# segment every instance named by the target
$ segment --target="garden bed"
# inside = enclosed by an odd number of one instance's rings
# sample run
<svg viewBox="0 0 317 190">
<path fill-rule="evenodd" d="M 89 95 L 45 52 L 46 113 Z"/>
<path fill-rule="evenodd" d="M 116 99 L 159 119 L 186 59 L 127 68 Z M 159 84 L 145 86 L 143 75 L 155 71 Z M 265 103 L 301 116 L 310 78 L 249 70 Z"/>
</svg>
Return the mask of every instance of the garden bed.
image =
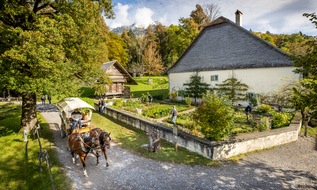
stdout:
<svg viewBox="0 0 317 190">
<path fill-rule="evenodd" d="M 201 138 L 204 138 L 204 136 L 200 131 L 200 126 L 197 125 L 192 116 L 192 112 L 188 111 L 194 109 L 194 106 L 189 106 L 185 104 L 168 101 L 143 102 L 138 99 L 130 99 L 126 100 L 118 99 L 113 103 L 113 107 L 117 109 L 127 111 L 132 114 L 141 117 L 152 120 L 157 121 L 164 124 L 164 125 L 172 128 L 171 113 L 172 108 L 175 104 L 179 113 L 177 118 L 176 123 L 179 129 L 184 132 L 188 133 Z M 231 132 L 232 136 L 242 133 L 247 133 L 257 131 L 264 131 L 276 128 L 284 127 L 289 125 L 293 117 L 293 113 L 288 113 L 276 112 L 270 107 L 266 105 L 262 105 L 257 109 L 252 111 L 247 121 L 246 115 L 243 109 L 235 109 L 234 122 L 235 126 Z"/>
</svg>

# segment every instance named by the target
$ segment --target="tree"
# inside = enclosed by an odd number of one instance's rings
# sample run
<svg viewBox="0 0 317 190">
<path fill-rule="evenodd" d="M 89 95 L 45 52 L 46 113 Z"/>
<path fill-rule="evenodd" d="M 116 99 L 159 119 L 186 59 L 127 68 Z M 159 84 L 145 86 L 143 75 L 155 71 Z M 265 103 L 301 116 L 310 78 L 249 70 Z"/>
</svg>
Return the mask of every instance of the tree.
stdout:
<svg viewBox="0 0 317 190">
<path fill-rule="evenodd" d="M 208 18 L 208 21 L 211 22 L 218 18 L 221 14 L 220 7 L 219 9 L 218 5 L 212 4 L 204 4 L 203 7 L 205 13 Z"/>
<path fill-rule="evenodd" d="M 248 89 L 248 85 L 245 84 L 239 81 L 232 74 L 232 76 L 224 81 L 223 82 L 222 84 L 216 84 L 217 88 L 217 92 L 218 90 L 220 93 L 225 95 L 231 100 L 232 104 L 240 100 L 244 100 L 246 95 L 245 93 Z"/>
<path fill-rule="evenodd" d="M 109 53 L 108 59 L 111 60 L 117 60 L 120 64 L 126 68 L 127 68 L 128 58 L 128 54 L 126 50 L 126 45 L 120 36 L 119 36 L 112 32 L 109 32 L 109 39 L 107 43 L 107 45 Z"/>
<path fill-rule="evenodd" d="M 194 113 L 193 118 L 201 128 L 201 132 L 204 134 L 206 139 L 211 140 L 222 140 L 229 135 L 230 135 L 232 130 L 234 126 L 233 117 L 234 119 L 234 111 L 229 105 L 224 97 L 217 97 L 215 94 L 207 93 L 202 97 L 202 102 Z"/>
<path fill-rule="evenodd" d="M 203 94 L 207 92 L 207 90 L 210 90 L 209 85 L 203 82 L 202 81 L 202 77 L 198 75 L 200 74 L 197 72 L 195 72 L 190 78 L 188 83 L 184 83 L 183 85 L 189 87 L 185 87 L 185 96 L 193 97 L 195 100 L 195 102 L 197 102 L 197 98 L 201 98 Z"/>
<path fill-rule="evenodd" d="M 156 40 L 156 36 L 154 32 L 153 31 L 152 26 L 149 26 L 147 27 L 145 35 L 143 39 L 143 42 L 145 46 L 143 53 L 143 63 L 145 67 L 145 72 L 150 75 L 158 75 L 162 73 L 163 69 L 163 65 L 161 57 L 159 54 L 158 42 Z"/>
<path fill-rule="evenodd" d="M 84 82 L 89 84 L 94 81 L 97 76 L 101 74 L 100 69 L 101 63 L 107 59 L 106 34 L 107 29 L 103 19 L 100 14 L 102 11 L 107 17 L 112 17 L 112 6 L 110 1 L 106 0 L 93 1 L 85 0 L 65 1 L 67 0 L 51 1 L 42 0 L 32 1 L 15 1 L 3 0 L 0 5 L 0 22 L 1 44 L 0 51 L 0 73 L 2 80 L 0 85 L 9 88 L 22 94 L 22 106 L 21 127 L 27 127 L 30 122 L 36 117 L 36 98 L 37 94 L 44 92 L 54 95 L 76 95 L 79 86 Z"/>
<path fill-rule="evenodd" d="M 209 18 L 205 13 L 201 5 L 197 4 L 196 3 L 196 8 L 195 10 L 191 12 L 190 16 L 194 21 L 196 23 L 200 26 L 199 27 L 200 30 L 210 22 L 210 19 Z"/>
<path fill-rule="evenodd" d="M 152 75 L 159 75 L 162 73 L 163 69 L 162 61 L 161 58 L 158 53 L 155 43 L 151 42 L 153 43 L 148 44 L 144 51 L 144 56 L 143 54 L 144 59 L 144 63 L 145 69 L 147 74 Z"/>
<path fill-rule="evenodd" d="M 307 47 L 305 55 L 292 56 L 292 59 L 296 68 L 294 72 L 302 74 L 304 78 L 300 82 L 301 86 L 298 88 L 294 88 L 293 101 L 296 109 L 301 111 L 302 121 L 305 122 L 307 114 L 306 113 L 307 109 L 314 109 L 317 102 L 317 96 L 316 98 L 317 88 L 317 39 L 312 39 L 305 43 Z M 306 13 L 302 15 L 305 16 L 317 27 L 317 16 L 315 13 L 309 14 Z M 307 127 L 305 124 L 305 135 L 307 135 Z"/>
</svg>

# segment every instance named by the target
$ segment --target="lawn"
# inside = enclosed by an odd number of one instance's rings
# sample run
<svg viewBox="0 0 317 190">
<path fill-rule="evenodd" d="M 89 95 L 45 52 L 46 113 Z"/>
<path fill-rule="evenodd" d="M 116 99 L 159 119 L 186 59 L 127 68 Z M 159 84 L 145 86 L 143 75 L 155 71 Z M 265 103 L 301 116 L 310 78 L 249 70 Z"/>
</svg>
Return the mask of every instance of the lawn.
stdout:
<svg viewBox="0 0 317 190">
<path fill-rule="evenodd" d="M 141 94 L 146 94 L 148 91 L 154 98 L 155 99 L 166 99 L 168 96 L 168 80 L 167 76 L 149 76 L 145 77 L 135 77 L 134 80 L 139 84 L 137 85 L 125 85 L 130 87 L 130 90 L 132 94 L 132 97 L 137 98 L 141 97 L 143 95 Z"/>
<path fill-rule="evenodd" d="M 32 189 L 36 190 L 47 189 L 51 189 L 52 186 L 48 170 L 46 164 L 44 164 L 43 171 L 40 172 L 38 156 L 39 146 L 37 139 L 32 139 L 30 134 L 28 143 L 24 142 L 20 126 L 21 106 L 13 104 L 2 104 L 0 107 L 0 153 L 0 189 Z M 59 162 L 54 148 L 53 137 L 44 119 L 40 117 L 39 119 L 41 123 L 41 140 L 43 149 L 47 150 L 49 154 L 50 162 L 51 167 L 56 189 L 71 189 L 70 181 L 65 174 L 64 170 Z"/>
</svg>

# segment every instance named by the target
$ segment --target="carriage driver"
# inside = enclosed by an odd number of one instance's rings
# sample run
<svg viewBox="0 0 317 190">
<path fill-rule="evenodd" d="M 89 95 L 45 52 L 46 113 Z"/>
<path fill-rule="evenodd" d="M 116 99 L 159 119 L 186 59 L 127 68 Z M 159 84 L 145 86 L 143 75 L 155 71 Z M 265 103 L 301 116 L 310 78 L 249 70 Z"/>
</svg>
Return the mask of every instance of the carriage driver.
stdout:
<svg viewBox="0 0 317 190">
<path fill-rule="evenodd" d="M 82 115 L 81 112 L 77 109 L 75 109 L 73 113 L 72 111 L 71 117 L 72 119 L 73 129 L 76 129 L 77 122 L 79 124 L 79 128 L 83 127 L 82 126 L 82 122 L 81 124 Z"/>
</svg>

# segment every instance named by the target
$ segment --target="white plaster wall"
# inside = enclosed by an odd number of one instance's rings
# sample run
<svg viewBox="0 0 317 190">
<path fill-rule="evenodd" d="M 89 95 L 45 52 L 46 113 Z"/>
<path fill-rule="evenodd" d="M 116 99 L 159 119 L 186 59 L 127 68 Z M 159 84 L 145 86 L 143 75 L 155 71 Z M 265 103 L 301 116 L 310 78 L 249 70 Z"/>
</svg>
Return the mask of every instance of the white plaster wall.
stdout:
<svg viewBox="0 0 317 190">
<path fill-rule="evenodd" d="M 272 68 L 266 68 L 244 69 L 230 70 L 208 71 L 202 71 L 198 74 L 203 77 L 205 83 L 210 84 L 211 87 L 213 87 L 217 84 L 221 84 L 225 80 L 229 78 L 233 74 L 239 81 L 248 85 L 249 87 L 249 91 L 261 94 L 265 94 L 275 92 L 280 88 L 286 83 L 294 82 L 299 80 L 299 74 L 296 74 L 292 71 L 296 68 L 292 67 L 276 67 Z M 169 73 L 169 91 L 172 91 L 172 89 L 179 90 L 184 90 L 183 84 L 189 81 L 190 76 L 194 74 L 193 72 L 189 72 L 185 73 Z M 218 82 L 211 81 L 210 76 L 213 75 L 218 75 Z"/>
</svg>

